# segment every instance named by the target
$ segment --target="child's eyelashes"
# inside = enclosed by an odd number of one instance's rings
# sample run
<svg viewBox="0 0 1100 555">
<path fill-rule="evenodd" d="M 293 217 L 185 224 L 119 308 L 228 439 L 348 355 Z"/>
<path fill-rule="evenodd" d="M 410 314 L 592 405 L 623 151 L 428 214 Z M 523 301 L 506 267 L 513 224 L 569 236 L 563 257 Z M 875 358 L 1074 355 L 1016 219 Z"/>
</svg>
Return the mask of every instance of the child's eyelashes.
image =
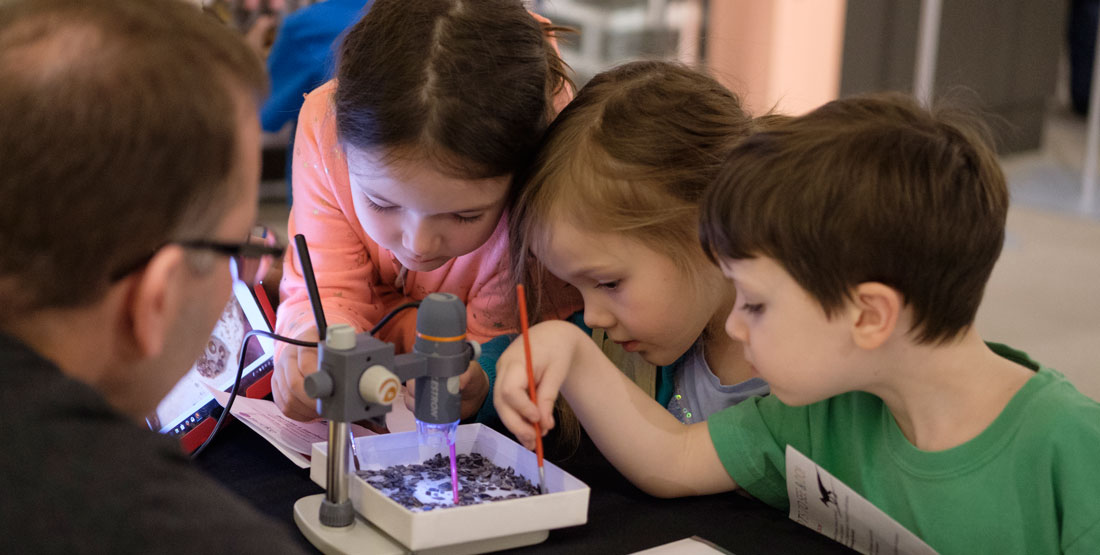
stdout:
<svg viewBox="0 0 1100 555">
<path fill-rule="evenodd" d="M 614 280 L 612 281 L 597 282 L 595 287 L 598 289 L 614 290 L 618 287 L 620 280 Z"/>
<path fill-rule="evenodd" d="M 459 214 L 452 214 L 455 220 L 460 223 L 474 223 L 482 219 L 485 214 L 480 214 L 473 216 L 466 216 Z"/>
<path fill-rule="evenodd" d="M 752 304 L 748 303 L 743 303 L 740 308 L 747 313 L 751 315 L 761 315 L 764 311 L 764 303 L 756 303 Z"/>
<path fill-rule="evenodd" d="M 400 209 L 402 207 L 395 205 L 382 205 L 368 197 L 364 197 L 367 207 L 374 211 L 381 213 L 389 213 Z M 475 215 L 466 215 L 458 213 L 454 213 L 449 215 L 458 223 L 465 224 L 474 223 L 480 221 L 484 217 L 484 213 L 480 213 Z"/>
<path fill-rule="evenodd" d="M 365 198 L 366 202 L 369 208 L 375 211 L 383 213 L 392 211 L 398 208 L 397 206 L 384 206 L 380 205 L 368 197 Z"/>
</svg>

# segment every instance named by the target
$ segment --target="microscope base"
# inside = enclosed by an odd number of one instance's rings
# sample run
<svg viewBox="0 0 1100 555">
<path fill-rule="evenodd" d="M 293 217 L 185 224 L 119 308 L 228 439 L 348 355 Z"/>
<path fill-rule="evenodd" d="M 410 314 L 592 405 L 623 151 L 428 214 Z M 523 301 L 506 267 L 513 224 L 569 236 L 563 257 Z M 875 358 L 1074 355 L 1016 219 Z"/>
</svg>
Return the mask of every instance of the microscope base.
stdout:
<svg viewBox="0 0 1100 555">
<path fill-rule="evenodd" d="M 319 518 L 320 507 L 326 494 L 322 493 L 301 498 L 294 505 L 294 519 L 303 535 L 320 551 L 330 555 L 337 554 L 368 553 L 380 555 L 401 555 L 408 552 L 404 547 L 357 514 L 354 523 L 350 526 L 342 528 L 329 527 L 321 524 Z"/>
<path fill-rule="evenodd" d="M 401 555 L 412 552 L 357 514 L 355 522 L 347 528 L 333 528 L 320 524 L 318 516 L 325 493 L 300 498 L 294 505 L 294 520 L 305 537 L 319 550 L 327 555 L 365 553 L 373 555 Z M 462 555 L 491 552 L 536 544 L 546 540 L 549 534 L 548 529 L 508 536 L 487 539 L 417 551 L 418 554 L 430 555 L 435 554 Z"/>
</svg>

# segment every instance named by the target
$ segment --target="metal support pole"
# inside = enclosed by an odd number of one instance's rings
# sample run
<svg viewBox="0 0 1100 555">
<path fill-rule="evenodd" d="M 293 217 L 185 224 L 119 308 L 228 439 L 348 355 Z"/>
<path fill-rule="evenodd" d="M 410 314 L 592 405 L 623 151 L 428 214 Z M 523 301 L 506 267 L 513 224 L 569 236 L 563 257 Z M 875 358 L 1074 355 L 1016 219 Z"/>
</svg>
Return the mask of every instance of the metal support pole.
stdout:
<svg viewBox="0 0 1100 555">
<path fill-rule="evenodd" d="M 926 107 L 931 107 L 933 99 L 942 9 L 942 0 L 922 0 L 918 33 L 917 52 L 914 76 L 914 84 L 913 95 Z"/>
<path fill-rule="evenodd" d="M 1100 35 L 1098 35 L 1095 47 L 1090 92 L 1086 133 L 1085 154 L 1082 175 L 1080 209 L 1085 212 L 1091 211 L 1095 201 L 1097 185 L 1097 166 L 1098 150 L 1100 150 L 1100 86 L 1097 86 L 1097 77 L 1100 73 Z M 1100 18 L 1097 24 L 1100 33 Z"/>
<path fill-rule="evenodd" d="M 328 501 L 334 504 L 340 504 L 348 501 L 347 467 L 348 423 L 329 420 L 329 436 L 328 445 L 329 451 L 327 461 L 326 492 Z"/>
</svg>

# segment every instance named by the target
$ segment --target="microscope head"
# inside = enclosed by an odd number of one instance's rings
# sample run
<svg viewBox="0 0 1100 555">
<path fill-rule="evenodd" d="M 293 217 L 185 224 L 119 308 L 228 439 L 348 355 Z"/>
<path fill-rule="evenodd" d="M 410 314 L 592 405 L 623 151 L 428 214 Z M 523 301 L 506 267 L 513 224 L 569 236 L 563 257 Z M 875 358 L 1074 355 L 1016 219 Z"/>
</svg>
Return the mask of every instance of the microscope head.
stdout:
<svg viewBox="0 0 1100 555">
<path fill-rule="evenodd" d="M 474 350 L 466 339 L 466 313 L 464 304 L 457 296 L 447 293 L 432 293 L 422 300 L 417 315 L 417 335 L 412 352 L 426 358 L 426 373 L 416 378 L 414 415 L 418 421 L 433 424 L 448 424 L 460 420 L 459 378 L 467 369 L 474 356 Z"/>
</svg>

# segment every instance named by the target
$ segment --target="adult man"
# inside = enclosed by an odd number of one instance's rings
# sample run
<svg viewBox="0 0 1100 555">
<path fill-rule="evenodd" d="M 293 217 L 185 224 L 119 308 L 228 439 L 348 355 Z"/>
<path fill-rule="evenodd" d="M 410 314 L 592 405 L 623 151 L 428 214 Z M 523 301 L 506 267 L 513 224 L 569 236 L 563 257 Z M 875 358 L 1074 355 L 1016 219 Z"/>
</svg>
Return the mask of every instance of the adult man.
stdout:
<svg viewBox="0 0 1100 555">
<path fill-rule="evenodd" d="M 256 216 L 259 157 L 258 104 L 266 86 L 261 63 L 234 33 L 208 19 L 192 6 L 170 0 L 21 0 L 0 5 L 0 390 L 0 552 L 109 552 L 296 551 L 291 535 L 193 469 L 175 444 L 138 425 L 196 359 L 231 292 L 229 257 L 247 237 Z"/>
</svg>

